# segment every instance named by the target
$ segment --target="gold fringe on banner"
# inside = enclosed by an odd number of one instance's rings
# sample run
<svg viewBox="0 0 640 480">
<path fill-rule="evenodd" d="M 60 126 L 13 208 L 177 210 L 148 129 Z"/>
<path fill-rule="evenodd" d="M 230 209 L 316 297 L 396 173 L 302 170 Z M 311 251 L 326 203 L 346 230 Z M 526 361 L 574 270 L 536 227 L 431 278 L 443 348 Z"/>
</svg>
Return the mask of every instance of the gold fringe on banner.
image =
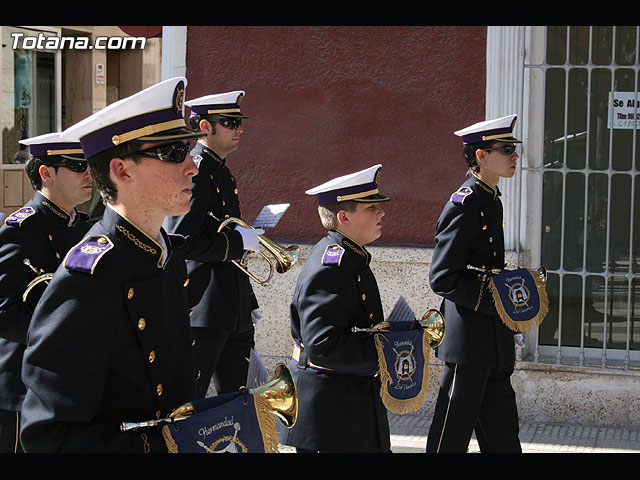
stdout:
<svg viewBox="0 0 640 480">
<path fill-rule="evenodd" d="M 178 453 L 178 447 L 169 430 L 170 426 L 165 424 L 162 428 L 162 433 L 166 444 L 168 449 L 168 453 Z"/>
<path fill-rule="evenodd" d="M 494 279 L 492 278 L 488 285 L 491 291 L 495 306 L 502 321 L 512 331 L 519 333 L 535 329 L 542 323 L 548 312 L 549 308 L 549 304 L 544 277 L 544 274 L 540 271 L 535 271 L 527 269 L 533 277 L 539 297 L 540 303 L 540 309 L 537 315 L 533 318 L 527 321 L 515 321 L 510 318 L 506 312 L 503 305 L 502 300 L 498 291 L 494 284 Z"/>
<path fill-rule="evenodd" d="M 391 396 L 388 391 L 388 385 L 393 382 L 386 365 L 386 359 L 384 353 L 384 348 L 380 336 L 385 336 L 382 333 L 374 334 L 374 340 L 379 360 L 379 373 L 381 380 L 381 384 L 380 395 L 385 406 L 390 412 L 398 414 L 407 414 L 418 410 L 421 406 L 425 398 L 429 380 L 429 359 L 431 350 L 427 336 L 423 334 L 422 345 L 423 355 L 425 360 L 423 369 L 421 390 L 414 398 L 406 399 L 398 399 Z"/>
<path fill-rule="evenodd" d="M 275 423 L 275 419 L 269 403 L 267 399 L 259 395 L 251 395 L 253 396 L 256 414 L 263 441 L 265 453 L 279 453 L 278 446 L 278 440 Z"/>
</svg>

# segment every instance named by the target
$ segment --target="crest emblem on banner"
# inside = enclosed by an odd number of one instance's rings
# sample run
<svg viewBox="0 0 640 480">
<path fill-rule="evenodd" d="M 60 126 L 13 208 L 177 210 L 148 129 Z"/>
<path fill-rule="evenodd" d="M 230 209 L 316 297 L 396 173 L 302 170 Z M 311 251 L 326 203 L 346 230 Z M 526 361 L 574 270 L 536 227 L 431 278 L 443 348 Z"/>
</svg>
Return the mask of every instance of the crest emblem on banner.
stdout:
<svg viewBox="0 0 640 480">
<path fill-rule="evenodd" d="M 512 270 L 504 270 L 490 279 L 490 288 L 497 311 L 504 324 L 513 331 L 519 333 L 537 328 L 543 321 L 548 312 L 549 308 L 545 282 L 545 269 L 533 270 L 520 268 Z"/>
</svg>

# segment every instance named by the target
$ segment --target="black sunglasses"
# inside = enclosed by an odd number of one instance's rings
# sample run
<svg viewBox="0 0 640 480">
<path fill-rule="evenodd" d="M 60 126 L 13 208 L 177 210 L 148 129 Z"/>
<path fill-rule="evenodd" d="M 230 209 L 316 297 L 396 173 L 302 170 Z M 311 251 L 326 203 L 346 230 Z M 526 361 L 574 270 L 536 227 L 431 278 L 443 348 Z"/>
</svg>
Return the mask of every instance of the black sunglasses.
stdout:
<svg viewBox="0 0 640 480">
<path fill-rule="evenodd" d="M 137 151 L 130 154 L 127 156 L 134 157 L 147 157 L 157 159 L 165 162 L 178 164 L 184 161 L 189 150 L 189 146 L 181 141 L 168 144 L 144 150 Z"/>
<path fill-rule="evenodd" d="M 210 121 L 218 123 L 223 127 L 227 129 L 234 130 L 241 126 L 243 120 L 239 118 L 211 118 Z"/>
<path fill-rule="evenodd" d="M 516 145 L 506 145 L 501 147 L 489 148 L 484 149 L 482 150 L 489 151 L 493 151 L 491 150 L 499 151 L 504 154 L 506 155 L 510 155 L 514 153 L 516 149 Z"/>
<path fill-rule="evenodd" d="M 49 165 L 52 167 L 64 167 L 69 169 L 77 173 L 82 173 L 86 171 L 88 167 L 88 162 L 80 160 L 68 160 L 65 162 Z"/>
</svg>

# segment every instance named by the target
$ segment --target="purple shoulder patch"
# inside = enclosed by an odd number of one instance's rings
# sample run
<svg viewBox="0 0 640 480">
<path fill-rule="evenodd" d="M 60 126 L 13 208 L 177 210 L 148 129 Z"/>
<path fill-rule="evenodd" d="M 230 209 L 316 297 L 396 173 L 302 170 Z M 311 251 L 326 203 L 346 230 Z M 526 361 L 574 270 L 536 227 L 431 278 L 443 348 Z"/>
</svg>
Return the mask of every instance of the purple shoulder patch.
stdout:
<svg viewBox="0 0 640 480">
<path fill-rule="evenodd" d="M 24 207 L 18 210 L 7 217 L 6 223 L 13 226 L 21 226 L 22 222 L 27 218 L 35 214 L 35 208 L 28 206 L 30 207 Z"/>
<path fill-rule="evenodd" d="M 86 238 L 70 250 L 64 260 L 64 266 L 67 270 L 80 271 L 86 273 L 92 274 L 98 262 L 106 252 L 113 248 L 114 245 L 108 237 L 101 235 L 94 235 Z"/>
<path fill-rule="evenodd" d="M 468 187 L 463 187 L 451 195 L 450 201 L 455 204 L 458 205 L 464 204 L 464 202 L 467 196 L 473 193 L 473 191 Z"/>
<path fill-rule="evenodd" d="M 334 265 L 339 266 L 343 254 L 345 250 L 340 246 L 336 244 L 332 244 L 327 246 L 323 255 L 322 260 L 322 265 Z"/>
</svg>

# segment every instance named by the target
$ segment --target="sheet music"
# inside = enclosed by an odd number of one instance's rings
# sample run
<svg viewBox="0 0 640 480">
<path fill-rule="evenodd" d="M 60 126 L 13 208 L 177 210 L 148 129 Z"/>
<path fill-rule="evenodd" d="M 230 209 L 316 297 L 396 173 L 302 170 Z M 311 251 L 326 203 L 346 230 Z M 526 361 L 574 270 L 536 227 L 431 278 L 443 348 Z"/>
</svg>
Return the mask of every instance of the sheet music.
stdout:
<svg viewBox="0 0 640 480">
<path fill-rule="evenodd" d="M 399 321 L 412 321 L 416 319 L 415 315 L 404 298 L 400 296 L 395 305 L 392 311 L 387 319 L 388 322 Z"/>
<path fill-rule="evenodd" d="M 255 228 L 271 228 L 275 227 L 290 205 L 289 202 L 285 204 L 279 204 L 269 205 L 265 206 L 259 214 L 256 219 L 251 225 Z"/>
</svg>

